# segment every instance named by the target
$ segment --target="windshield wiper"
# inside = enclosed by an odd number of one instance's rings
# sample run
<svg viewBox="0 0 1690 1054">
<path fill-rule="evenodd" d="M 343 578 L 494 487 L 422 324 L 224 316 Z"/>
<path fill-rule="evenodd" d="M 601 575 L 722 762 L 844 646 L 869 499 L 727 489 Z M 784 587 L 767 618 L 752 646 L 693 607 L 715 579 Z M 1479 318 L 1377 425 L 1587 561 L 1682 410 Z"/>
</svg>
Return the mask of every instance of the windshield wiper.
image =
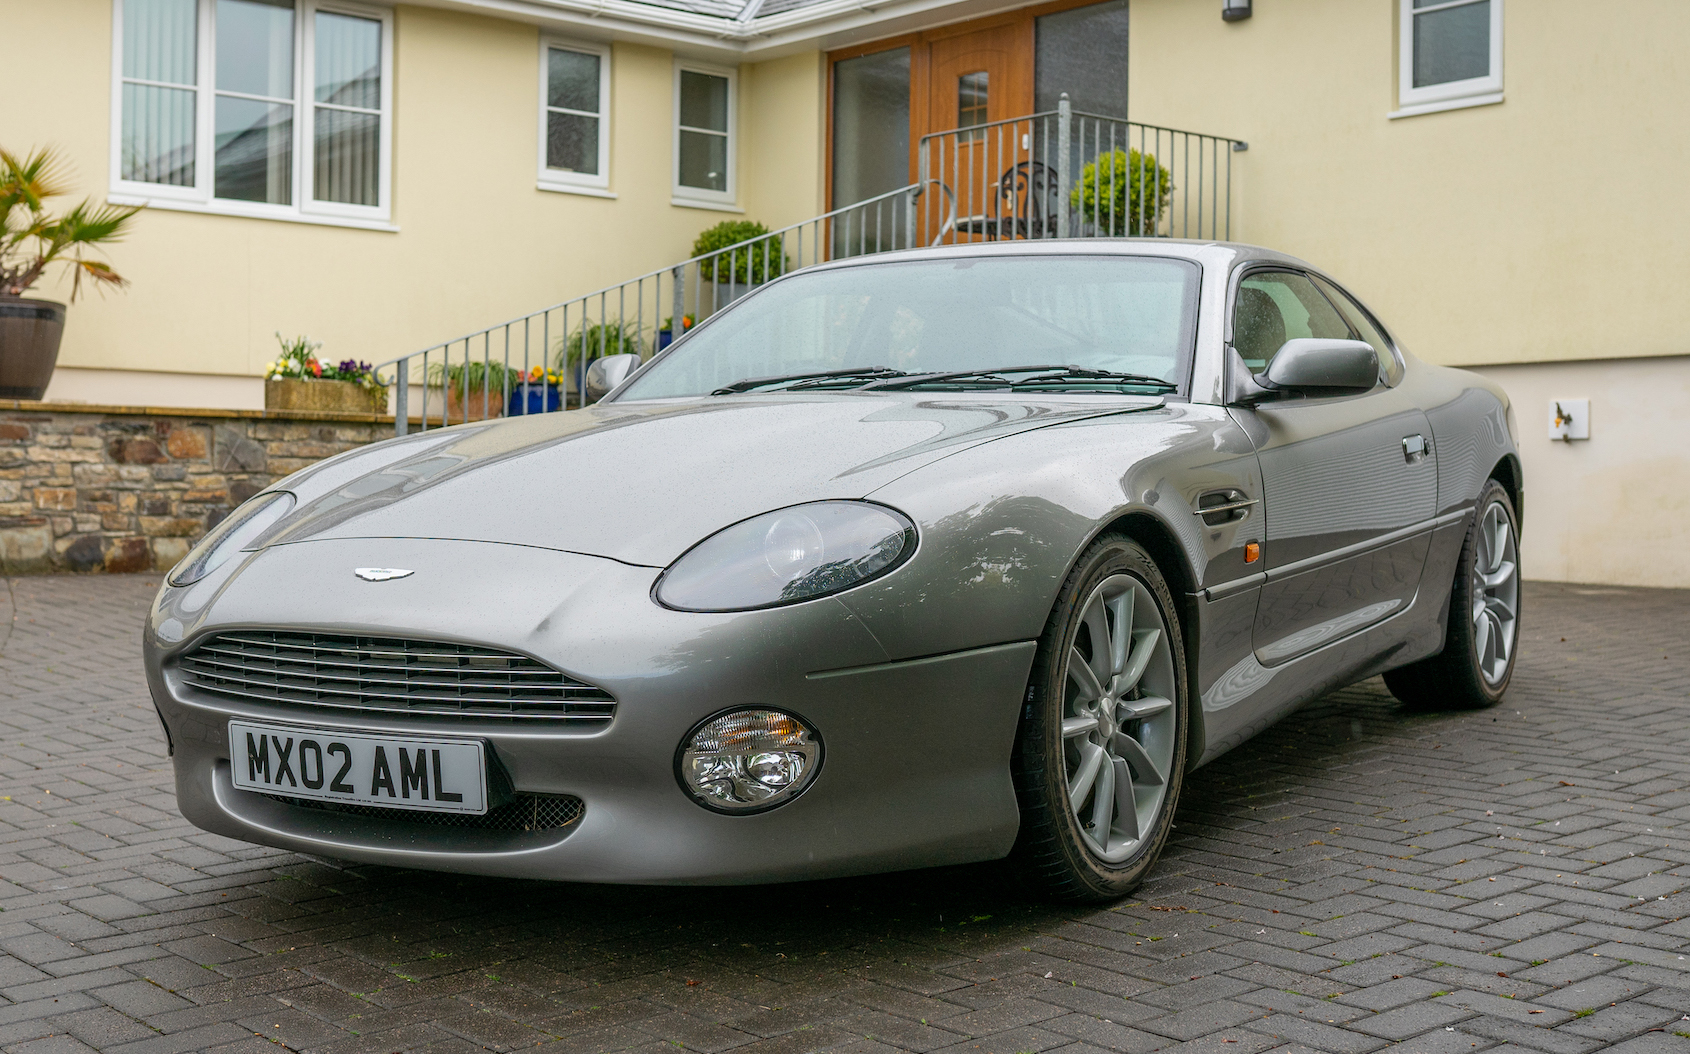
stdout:
<svg viewBox="0 0 1690 1054">
<path fill-rule="evenodd" d="M 861 390 L 895 390 L 956 381 L 995 382 L 1002 386 L 1014 388 L 1028 386 L 1082 382 L 1151 387 L 1161 392 L 1177 391 L 1177 384 L 1149 375 L 1102 370 L 1072 365 L 1030 365 L 1001 368 L 918 374 L 869 383 Z M 1021 380 L 1010 379 L 1014 374 L 1034 374 Z"/>
<path fill-rule="evenodd" d="M 814 382 L 824 382 L 836 380 L 848 380 L 855 384 L 908 377 L 908 372 L 888 367 L 861 367 L 741 379 L 714 390 L 711 395 L 739 394 L 778 385 L 791 385 L 795 388 L 819 386 Z M 799 382 L 813 382 L 804 385 Z"/>
</svg>

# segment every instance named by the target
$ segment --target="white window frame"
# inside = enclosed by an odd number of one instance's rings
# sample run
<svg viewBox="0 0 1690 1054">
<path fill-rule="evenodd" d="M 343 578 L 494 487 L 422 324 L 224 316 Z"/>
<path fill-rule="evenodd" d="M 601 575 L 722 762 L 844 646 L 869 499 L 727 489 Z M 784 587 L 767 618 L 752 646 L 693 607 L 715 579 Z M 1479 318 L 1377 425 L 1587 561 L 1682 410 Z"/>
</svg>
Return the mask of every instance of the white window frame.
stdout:
<svg viewBox="0 0 1690 1054">
<path fill-rule="evenodd" d="M 1503 85 L 1503 0 L 1490 0 L 1490 40 L 1489 73 L 1485 76 L 1422 87 L 1414 87 L 1414 19 L 1417 15 L 1468 5 L 1479 0 L 1446 0 L 1434 6 L 1415 9 L 1412 0 L 1398 0 L 1399 22 L 1399 66 L 1398 109 L 1388 116 L 1399 117 L 1502 102 Z"/>
<path fill-rule="evenodd" d="M 286 205 L 218 198 L 214 196 L 215 132 L 215 0 L 197 0 L 196 40 L 195 185 L 188 188 L 123 179 L 122 174 L 123 15 L 125 0 L 115 0 L 110 131 L 110 190 L 107 197 L 111 203 L 254 218 L 395 231 L 391 221 L 393 93 L 393 14 L 390 8 L 340 0 L 296 0 L 294 26 L 294 136 L 291 178 L 293 202 Z M 321 11 L 380 21 L 382 29 L 380 107 L 382 120 L 378 140 L 378 204 L 369 206 L 314 200 L 315 100 L 314 83 L 315 15 Z"/>
<path fill-rule="evenodd" d="M 725 211 L 743 211 L 736 207 L 738 134 L 737 127 L 737 70 L 689 61 L 679 60 L 674 63 L 673 82 L 672 152 L 672 203 L 692 207 L 712 208 Z M 726 189 L 720 192 L 682 185 L 680 180 L 681 86 L 683 72 L 692 72 L 725 78 L 728 85 L 727 114 Z"/>
<path fill-rule="evenodd" d="M 610 192 L 611 86 L 611 48 L 605 45 L 542 35 L 539 48 L 538 163 L 537 186 L 541 189 L 615 198 Z M 549 51 L 554 49 L 596 55 L 600 60 L 598 162 L 598 176 L 548 168 L 549 61 Z M 585 112 L 564 110 L 573 113 Z"/>
</svg>

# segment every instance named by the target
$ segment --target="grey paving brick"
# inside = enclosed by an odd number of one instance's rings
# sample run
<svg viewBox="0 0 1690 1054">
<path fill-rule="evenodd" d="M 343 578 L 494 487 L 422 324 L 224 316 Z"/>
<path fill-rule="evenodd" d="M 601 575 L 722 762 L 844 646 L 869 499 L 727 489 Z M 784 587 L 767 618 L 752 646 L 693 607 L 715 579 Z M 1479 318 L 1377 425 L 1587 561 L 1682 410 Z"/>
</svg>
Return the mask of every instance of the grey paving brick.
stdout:
<svg viewBox="0 0 1690 1054">
<path fill-rule="evenodd" d="M 1513 1050 L 1583 1054 L 1603 1047 L 1644 1054 L 1690 1044 L 1669 1029 L 1690 1007 L 1690 804 L 1690 760 L 1664 745 L 1690 718 L 1690 658 L 1670 643 L 1690 637 L 1690 593 L 1632 590 L 1592 595 L 1529 582 L 1520 667 L 1507 700 L 1491 712 L 1408 715 L 1373 681 L 1332 693 L 1191 777 L 1166 855 L 1138 895 L 1113 910 L 1036 905 L 983 867 L 754 890 L 625 890 L 500 881 L 321 863 L 193 830 L 175 813 L 170 772 L 137 663 L 136 631 L 157 579 L 112 577 L 12 579 L 0 595 L 19 606 L 0 656 L 0 988 L 0 1049 L 161 1051 L 353 1051 L 513 1049 L 878 1054 L 899 1051 L 1184 1051 Z M 939 918 L 990 918 L 960 929 Z"/>
</svg>

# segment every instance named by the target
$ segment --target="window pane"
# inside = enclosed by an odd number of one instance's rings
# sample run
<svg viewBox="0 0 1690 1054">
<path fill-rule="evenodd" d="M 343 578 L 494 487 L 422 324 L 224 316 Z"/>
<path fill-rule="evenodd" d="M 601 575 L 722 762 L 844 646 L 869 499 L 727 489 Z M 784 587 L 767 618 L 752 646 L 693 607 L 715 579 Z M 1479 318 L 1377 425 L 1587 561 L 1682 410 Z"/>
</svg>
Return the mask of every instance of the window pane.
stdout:
<svg viewBox="0 0 1690 1054">
<path fill-rule="evenodd" d="M 221 90 L 278 98 L 291 98 L 293 94 L 293 0 L 218 0 L 216 8 L 216 87 Z"/>
<path fill-rule="evenodd" d="M 597 176 L 599 151 L 598 136 L 599 119 L 566 113 L 548 112 L 547 117 L 547 168 Z"/>
<path fill-rule="evenodd" d="M 196 31 L 196 0 L 127 0 L 123 9 L 123 77 L 180 84 L 191 87 L 195 85 Z"/>
<path fill-rule="evenodd" d="M 634 399 L 697 395 L 744 378 L 839 368 L 884 366 L 910 371 L 943 371 L 1059 362 L 1174 379 L 1182 378 L 1191 351 L 1199 272 L 1187 261 L 1126 257 L 1045 257 L 986 257 L 963 269 L 951 260 L 826 269 L 797 274 L 734 306 L 644 373 L 627 395 Z"/>
<path fill-rule="evenodd" d="M 985 124 L 988 120 L 988 74 L 985 70 L 962 75 L 958 79 L 958 116 L 957 127 L 964 128 Z"/>
<path fill-rule="evenodd" d="M 681 185 L 693 188 L 726 192 L 727 137 L 705 133 L 682 131 L 680 135 L 680 153 L 679 164 Z"/>
<path fill-rule="evenodd" d="M 316 16 L 313 64 L 315 71 L 315 97 L 318 102 L 367 109 L 380 109 L 381 22 L 375 20 L 319 11 Z"/>
<path fill-rule="evenodd" d="M 1394 385 L 1400 379 L 1402 371 L 1386 338 L 1369 317 L 1347 294 L 1323 280 L 1316 279 L 1316 283 L 1352 327 L 1362 340 L 1371 345 L 1378 355 L 1381 366 L 1381 379 L 1386 383 Z"/>
<path fill-rule="evenodd" d="M 1415 88 L 1488 76 L 1490 72 L 1490 0 L 1480 0 L 1472 4 L 1414 15 L 1414 58 L 1413 81 Z"/>
<path fill-rule="evenodd" d="M 600 56 L 559 49 L 548 49 L 548 105 L 593 113 L 600 112 L 599 90 L 600 86 Z"/>
<path fill-rule="evenodd" d="M 215 197 L 282 204 L 291 204 L 292 130 L 292 106 L 219 96 L 216 103 L 215 126 Z"/>
<path fill-rule="evenodd" d="M 122 138 L 121 179 L 179 186 L 193 186 L 195 174 L 194 126 L 196 93 L 191 90 L 124 84 L 122 91 Z"/>
<path fill-rule="evenodd" d="M 1350 339 L 1350 329 L 1333 307 L 1304 275 L 1280 272 L 1253 274 L 1242 281 L 1235 309 L 1233 345 L 1252 371 L 1260 373 L 1286 340 L 1300 338 Z"/>
<path fill-rule="evenodd" d="M 728 78 L 682 70 L 680 89 L 680 124 L 684 126 L 726 132 L 728 128 Z"/>
<path fill-rule="evenodd" d="M 1063 92 L 1068 94 L 1074 110 L 1123 118 L 1127 115 L 1128 83 L 1127 79 L 1129 22 L 1127 0 L 1115 0 L 1039 17 L 1035 21 L 1035 112 L 1054 111 Z"/>
<path fill-rule="evenodd" d="M 315 112 L 313 166 L 315 200 L 370 206 L 378 206 L 379 148 L 380 117 L 374 114 L 319 108 Z"/>
<path fill-rule="evenodd" d="M 833 207 L 842 207 L 906 185 L 910 182 L 910 48 L 904 47 L 837 62 L 834 67 L 833 174 Z"/>
</svg>

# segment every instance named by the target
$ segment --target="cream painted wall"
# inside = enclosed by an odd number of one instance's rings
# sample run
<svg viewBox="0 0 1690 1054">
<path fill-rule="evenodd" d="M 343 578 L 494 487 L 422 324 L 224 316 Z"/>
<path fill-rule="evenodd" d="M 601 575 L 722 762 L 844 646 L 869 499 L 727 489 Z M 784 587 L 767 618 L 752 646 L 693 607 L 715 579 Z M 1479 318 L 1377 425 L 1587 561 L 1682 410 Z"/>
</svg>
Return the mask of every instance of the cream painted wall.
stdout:
<svg viewBox="0 0 1690 1054">
<path fill-rule="evenodd" d="M 1663 358 L 1486 367 L 1477 371 L 1503 385 L 1513 403 L 1526 482 L 1522 562 L 1525 577 L 1563 581 L 1690 588 L 1690 500 L 1684 488 L 1690 469 L 1680 438 L 1686 434 L 1685 412 L 1690 406 L 1690 356 Z M 1548 438 L 1552 400 L 1590 398 L 1590 439 L 1581 441 L 1553 441 Z"/>
<path fill-rule="evenodd" d="M 730 216 L 671 204 L 673 56 L 664 49 L 617 43 L 612 58 L 611 200 L 536 189 L 539 31 L 532 25 L 424 7 L 400 6 L 395 23 L 393 213 L 397 233 L 158 210 L 142 213 L 131 237 L 108 254 L 113 265 L 133 283 L 126 292 L 84 298 L 73 305 L 59 362 L 74 372 L 53 391 L 86 401 L 123 402 L 137 370 L 252 377 L 275 355 L 274 331 L 307 334 L 324 343 L 323 356 L 381 361 L 686 258 L 698 232 Z M 27 102 L 0 110 L 0 144 L 15 152 L 50 143 L 63 150 L 75 173 L 74 193 L 102 199 L 108 188 L 112 0 L 0 0 L 0 19 L 10 39 L 40 42 L 10 54 L 7 73 L 15 82 L 42 86 Z M 749 218 L 788 224 L 821 212 L 822 64 L 813 52 L 740 68 L 739 200 Z M 33 294 L 62 300 L 69 289 L 49 282 Z"/>
<path fill-rule="evenodd" d="M 1452 365 L 1690 353 L 1681 288 L 1690 268 L 1690 215 L 1682 206 L 1682 183 L 1690 162 L 1683 103 L 1690 81 L 1681 48 L 1690 35 L 1690 6 L 1676 0 L 1596 4 L 1583 0 L 1505 0 L 1503 104 L 1388 120 L 1396 104 L 1395 0 L 1263 0 L 1250 20 L 1224 24 L 1217 3 L 1194 0 L 1132 0 L 1131 104 L 1134 119 L 1245 139 L 1251 149 L 1234 157 L 1237 192 L 1234 237 L 1293 252 L 1341 277 L 1422 357 Z"/>
</svg>

